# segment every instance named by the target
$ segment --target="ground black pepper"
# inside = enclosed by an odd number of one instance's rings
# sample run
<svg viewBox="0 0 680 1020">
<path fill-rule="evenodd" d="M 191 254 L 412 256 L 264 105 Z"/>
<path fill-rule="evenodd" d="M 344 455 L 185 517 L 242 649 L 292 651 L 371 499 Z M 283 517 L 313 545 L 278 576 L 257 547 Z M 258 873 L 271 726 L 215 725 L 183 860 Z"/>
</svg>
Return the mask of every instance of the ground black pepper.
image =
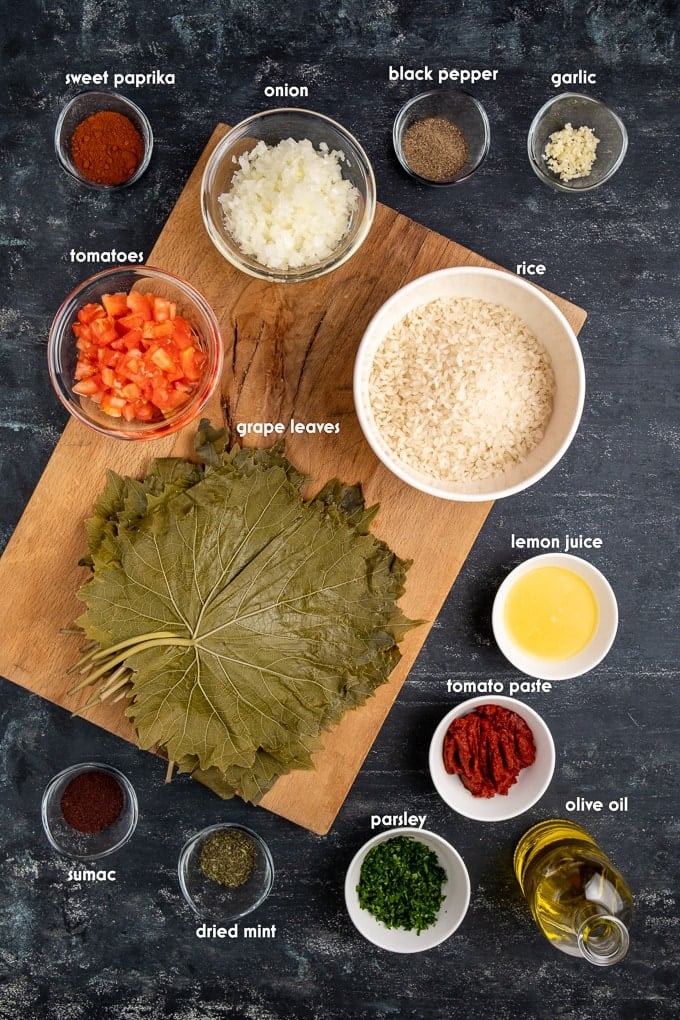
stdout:
<svg viewBox="0 0 680 1020">
<path fill-rule="evenodd" d="M 106 772 L 97 770 L 90 770 L 81 773 L 69 782 L 62 795 L 60 805 L 63 816 L 68 825 L 79 832 L 89 834 L 99 832 L 111 826 L 121 814 L 124 806 L 124 792 L 115 777 Z"/>
<path fill-rule="evenodd" d="M 437 181 L 444 181 L 449 179 L 465 166 L 468 158 L 468 150 L 465 137 L 456 125 L 444 117 L 427 117 L 413 122 L 405 131 L 402 142 L 402 151 L 407 163 L 414 173 L 428 180 Z"/>
</svg>

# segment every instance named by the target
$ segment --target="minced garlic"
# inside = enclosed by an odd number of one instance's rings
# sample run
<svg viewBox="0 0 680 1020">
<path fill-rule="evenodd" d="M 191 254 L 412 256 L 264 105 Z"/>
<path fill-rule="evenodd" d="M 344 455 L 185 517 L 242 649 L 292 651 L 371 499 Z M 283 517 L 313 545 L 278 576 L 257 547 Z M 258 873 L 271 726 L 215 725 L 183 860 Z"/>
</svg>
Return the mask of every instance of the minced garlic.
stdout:
<svg viewBox="0 0 680 1020">
<path fill-rule="evenodd" d="M 543 158 L 552 172 L 565 182 L 588 176 L 596 159 L 596 149 L 599 142 L 592 129 L 584 125 L 576 129 L 568 122 L 564 128 L 551 134 L 550 139 L 544 148 Z"/>
</svg>

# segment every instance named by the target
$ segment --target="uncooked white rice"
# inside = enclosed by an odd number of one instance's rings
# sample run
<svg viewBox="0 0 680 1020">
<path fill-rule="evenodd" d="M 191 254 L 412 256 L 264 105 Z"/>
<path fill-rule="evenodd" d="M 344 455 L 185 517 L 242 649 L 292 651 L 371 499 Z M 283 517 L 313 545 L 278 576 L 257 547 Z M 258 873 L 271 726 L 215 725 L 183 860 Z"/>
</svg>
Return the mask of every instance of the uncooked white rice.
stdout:
<svg viewBox="0 0 680 1020">
<path fill-rule="evenodd" d="M 525 458 L 541 440 L 552 410 L 555 381 L 549 355 L 521 318 L 505 306 L 471 298 L 442 298 L 412 310 L 390 330 L 376 352 L 369 379 L 369 401 L 382 439 L 400 461 L 436 480 L 467 483 L 495 477 Z"/>
</svg>

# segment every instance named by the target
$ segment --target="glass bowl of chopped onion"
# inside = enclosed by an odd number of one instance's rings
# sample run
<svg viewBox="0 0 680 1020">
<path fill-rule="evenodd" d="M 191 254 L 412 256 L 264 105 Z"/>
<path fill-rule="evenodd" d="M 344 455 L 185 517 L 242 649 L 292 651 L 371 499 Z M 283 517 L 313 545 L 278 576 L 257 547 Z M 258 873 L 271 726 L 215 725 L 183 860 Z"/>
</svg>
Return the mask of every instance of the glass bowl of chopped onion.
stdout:
<svg viewBox="0 0 680 1020">
<path fill-rule="evenodd" d="M 94 275 L 75 288 L 65 299 L 54 318 L 48 338 L 48 364 L 51 382 L 59 399 L 73 417 L 90 428 L 109 437 L 127 440 L 154 440 L 176 432 L 197 418 L 219 385 L 223 360 L 223 343 L 217 318 L 203 296 L 184 280 L 164 270 L 142 265 L 117 267 Z"/>
<path fill-rule="evenodd" d="M 237 823 L 218 823 L 202 830 L 188 839 L 181 851 L 178 866 L 179 884 L 185 900 L 194 913 L 203 920 L 226 925 L 236 922 L 262 905 L 271 891 L 274 879 L 273 859 L 266 843 L 255 831 Z"/>
<path fill-rule="evenodd" d="M 537 113 L 530 127 L 527 144 L 529 161 L 533 170 L 542 181 L 558 191 L 577 193 L 587 192 L 597 188 L 611 179 L 621 165 L 626 154 L 628 142 L 626 129 L 620 118 L 599 99 L 576 93 L 562 93 L 549 100 Z"/>
<path fill-rule="evenodd" d="M 227 132 L 211 154 L 202 179 L 201 206 L 206 231 L 219 253 L 239 270 L 260 279 L 281 283 L 311 281 L 340 267 L 358 251 L 370 231 L 377 203 L 373 169 L 362 146 L 344 127 L 327 117 L 305 109 L 281 108 L 254 115 Z"/>
</svg>

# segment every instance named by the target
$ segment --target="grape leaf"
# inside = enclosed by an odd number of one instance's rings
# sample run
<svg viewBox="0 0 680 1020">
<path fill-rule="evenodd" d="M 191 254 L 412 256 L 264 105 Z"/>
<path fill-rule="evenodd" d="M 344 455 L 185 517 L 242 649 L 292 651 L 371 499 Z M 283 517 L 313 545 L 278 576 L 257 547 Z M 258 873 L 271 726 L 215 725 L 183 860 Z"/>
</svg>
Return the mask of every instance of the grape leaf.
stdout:
<svg viewBox="0 0 680 1020">
<path fill-rule="evenodd" d="M 127 710 L 142 747 L 161 746 L 181 771 L 189 771 L 225 797 L 236 793 L 256 803 L 278 776 L 292 768 L 312 768 L 311 754 L 321 746 L 321 732 L 368 698 L 386 680 L 399 658 L 398 641 L 412 624 L 398 608 L 408 566 L 369 531 L 376 508 L 365 508 L 359 487 L 330 481 L 313 500 L 301 498 L 303 479 L 279 449 L 220 452 L 220 432 L 202 430 L 196 443 L 207 464 L 168 459 L 154 462 L 142 483 L 111 474 L 88 527 L 92 576 L 78 593 L 87 608 L 78 623 L 98 647 L 90 658 L 92 680 L 115 692 L 122 686 L 129 699 Z"/>
</svg>

